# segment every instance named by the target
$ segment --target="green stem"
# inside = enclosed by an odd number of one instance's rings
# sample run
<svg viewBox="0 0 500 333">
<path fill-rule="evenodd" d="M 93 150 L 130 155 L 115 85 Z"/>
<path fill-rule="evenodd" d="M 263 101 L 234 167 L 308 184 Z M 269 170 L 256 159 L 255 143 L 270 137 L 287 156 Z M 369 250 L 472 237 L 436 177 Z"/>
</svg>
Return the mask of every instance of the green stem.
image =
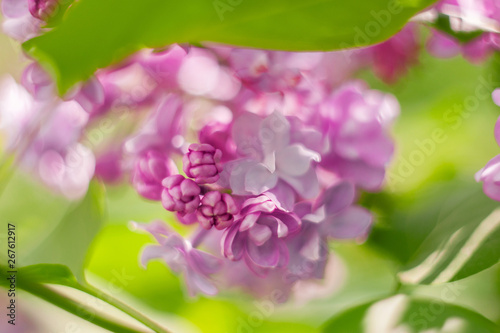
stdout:
<svg viewBox="0 0 500 333">
<path fill-rule="evenodd" d="M 171 333 L 152 320 L 136 310 L 122 302 L 114 298 L 98 289 L 87 283 L 84 283 L 81 290 L 111 305 L 132 317 L 152 330 L 157 333 Z"/>
<path fill-rule="evenodd" d="M 138 331 L 130 328 L 114 321 L 111 319 L 97 314 L 95 310 L 90 309 L 75 301 L 70 299 L 51 289 L 50 288 L 40 284 L 32 284 L 28 283 L 18 287 L 58 307 L 74 315 L 112 332 L 129 333 L 138 333 Z"/>
</svg>

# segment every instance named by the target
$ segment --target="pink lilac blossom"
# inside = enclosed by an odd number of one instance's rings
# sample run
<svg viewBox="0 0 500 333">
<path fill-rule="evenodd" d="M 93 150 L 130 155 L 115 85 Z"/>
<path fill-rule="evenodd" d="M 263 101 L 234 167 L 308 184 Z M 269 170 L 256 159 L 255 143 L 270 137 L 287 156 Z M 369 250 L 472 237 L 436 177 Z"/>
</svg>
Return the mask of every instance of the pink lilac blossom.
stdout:
<svg viewBox="0 0 500 333">
<path fill-rule="evenodd" d="M 145 267 L 150 260 L 159 259 L 165 262 L 173 272 L 184 275 L 190 296 L 193 296 L 199 293 L 213 295 L 217 293 L 217 289 L 214 283 L 210 280 L 210 276 L 220 270 L 222 264 L 221 260 L 212 255 L 194 248 L 191 243 L 178 234 L 168 228 L 160 221 L 155 221 L 148 225 L 141 225 L 133 222 L 132 227 L 148 232 L 156 239 L 159 245 L 149 245 L 143 249 L 141 256 L 141 264 Z"/>
<path fill-rule="evenodd" d="M 241 115 L 235 122 L 233 126 L 233 138 L 237 147 L 237 151 L 242 158 L 226 164 L 225 172 L 226 180 L 235 195 L 258 195 L 273 188 L 278 185 L 278 181 L 282 180 L 307 199 L 313 197 L 319 192 L 319 186 L 313 163 L 322 160 L 319 153 L 309 149 L 303 144 L 299 142 L 292 142 L 289 122 L 281 113 L 276 112 L 264 119 L 251 113 Z"/>
<path fill-rule="evenodd" d="M 319 53 L 298 53 L 240 49 L 216 46 L 202 48 L 174 45 L 162 50 L 145 50 L 112 67 L 99 70 L 95 77 L 75 88 L 63 98 L 55 98 L 54 83 L 38 64 L 31 64 L 24 72 L 21 87 L 11 80 L 5 84 L 5 99 L 0 100 L 0 113 L 12 126 L 3 126 L 8 134 L 8 143 L 16 147 L 26 133 L 31 133 L 34 116 L 43 115 L 48 106 L 51 111 L 34 133 L 22 162 L 36 169 L 44 182 L 71 198 L 82 197 L 92 176 L 112 184 L 128 178 L 140 197 L 158 202 L 181 223 L 198 229 L 190 241 L 171 230 L 161 221 L 134 225 L 150 233 L 158 244 L 146 246 L 141 255 L 143 266 L 151 259 L 162 259 L 174 272 L 184 275 L 190 294 L 216 294 L 218 287 L 237 286 L 262 293 L 276 289 L 283 291 L 280 300 L 287 300 L 296 282 L 323 278 L 330 253 L 328 241 L 361 241 L 366 238 L 373 222 L 372 214 L 356 204 L 358 190 L 377 191 L 382 186 L 386 169 L 395 148 L 389 134 L 392 123 L 399 113 L 399 105 L 393 96 L 371 89 L 361 81 L 350 81 L 352 74 L 369 66 L 386 82 L 394 82 L 416 63 L 418 48 L 415 27 L 411 25 L 387 42 L 351 54 L 341 52 Z M 124 131 L 94 157 L 93 152 L 80 143 L 85 131 L 102 117 L 117 115 L 117 126 L 124 112 L 128 112 L 131 118 Z M 50 2 L 38 1 L 30 9 L 40 18 Z M 37 21 L 26 6 L 21 13 Z M 13 108 L 20 111 L 15 114 L 7 111 Z M 199 250 L 200 245 L 212 254 Z M 183 175 L 178 171 L 181 160 Z"/>
<path fill-rule="evenodd" d="M 286 245 L 285 238 L 292 235 L 300 230 L 301 221 L 294 213 L 288 212 L 282 209 L 266 195 L 262 195 L 258 197 L 247 199 L 243 204 L 241 211 L 241 218 L 236 221 L 233 226 L 226 230 L 221 242 L 224 256 L 231 260 L 236 261 L 243 259 L 254 272 L 259 275 L 265 275 L 266 269 L 286 266 L 289 259 L 288 251 Z"/>
<path fill-rule="evenodd" d="M 4 19 L 2 23 L 2 29 L 4 33 L 13 38 L 22 42 L 38 35 L 40 32 L 43 21 L 33 16 L 30 11 L 31 3 L 27 0 L 6 0 L 1 2 L 1 8 Z"/>
<path fill-rule="evenodd" d="M 54 98 L 41 101 L 37 100 L 11 78 L 5 78 L 0 87 L 0 96 L 4 96 L 0 105 L 1 129 L 7 134 L 6 147 L 9 150 L 21 149 L 19 158 L 22 167 L 35 172 L 43 182 L 58 192 L 71 199 L 77 199 L 85 195 L 90 181 L 94 173 L 95 159 L 91 150 L 78 142 L 88 121 L 88 113 L 74 100 L 64 101 Z M 40 126 L 39 121 L 43 121 L 45 126 Z"/>
<path fill-rule="evenodd" d="M 370 58 L 374 73 L 383 80 L 389 84 L 396 83 L 398 79 L 407 74 L 409 68 L 417 64 L 420 47 L 418 29 L 417 24 L 409 23 L 397 34 L 386 41 L 377 45 L 367 48 L 361 52 L 366 52 Z"/>
<path fill-rule="evenodd" d="M 353 81 L 333 92 L 318 108 L 316 119 L 327 139 L 329 146 L 326 153 L 322 155 L 321 167 L 337 174 L 342 178 L 352 181 L 357 185 L 366 190 L 376 191 L 382 186 L 385 175 L 385 169 L 394 152 L 394 146 L 389 136 L 389 130 L 394 120 L 399 115 L 399 103 L 392 95 L 369 89 L 363 82 Z"/>
</svg>

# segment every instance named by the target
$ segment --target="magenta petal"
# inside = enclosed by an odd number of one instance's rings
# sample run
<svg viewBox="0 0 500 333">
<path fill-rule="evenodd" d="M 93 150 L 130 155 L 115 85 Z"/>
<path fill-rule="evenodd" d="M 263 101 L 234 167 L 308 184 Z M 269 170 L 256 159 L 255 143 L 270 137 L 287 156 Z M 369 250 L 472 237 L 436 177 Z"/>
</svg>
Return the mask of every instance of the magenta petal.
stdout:
<svg viewBox="0 0 500 333">
<path fill-rule="evenodd" d="M 496 122 L 494 130 L 494 134 L 497 144 L 500 145 L 500 117 L 499 117 Z M 500 89 L 497 89 L 499 93 L 500 93 Z"/>
<path fill-rule="evenodd" d="M 221 240 L 222 253 L 226 257 L 231 260 L 236 261 L 240 260 L 243 254 L 244 246 L 246 239 L 239 230 L 240 223 L 234 223 L 230 228 L 226 229 Z"/>
<path fill-rule="evenodd" d="M 500 201 L 500 182 L 485 182 L 483 185 L 483 190 L 486 195 L 492 199 L 498 201 Z"/>
<path fill-rule="evenodd" d="M 477 182 L 484 182 L 483 186 L 483 190 L 487 196 L 493 199 L 493 200 L 500 201 L 500 155 L 498 155 L 488 162 L 485 167 L 478 171 L 475 176 Z"/>
<path fill-rule="evenodd" d="M 315 197 L 319 194 L 320 188 L 318 179 L 315 168 L 310 167 L 306 173 L 300 176 L 291 177 L 291 176 L 284 174 L 280 174 L 281 179 L 288 183 L 300 196 L 306 199 L 311 199 Z"/>
<path fill-rule="evenodd" d="M 165 250 L 162 246 L 158 245 L 147 245 L 142 251 L 140 258 L 141 265 L 145 268 L 150 260 L 157 259 L 161 258 L 165 251 Z"/>
<path fill-rule="evenodd" d="M 182 175 L 177 174 L 165 178 L 162 182 L 162 185 L 167 188 L 171 188 L 178 185 L 185 179 Z"/>
<path fill-rule="evenodd" d="M 189 179 L 184 179 L 180 184 L 180 188 L 183 196 L 195 196 L 200 194 L 201 190 L 199 186 L 193 181 Z"/>
<path fill-rule="evenodd" d="M 209 295 L 217 295 L 218 291 L 215 285 L 208 278 L 203 275 L 198 273 L 192 269 L 188 267 L 185 278 L 189 293 L 191 297 L 195 296 L 198 293 Z"/>
<path fill-rule="evenodd" d="M 355 192 L 355 188 L 350 182 L 344 181 L 326 190 L 317 206 L 325 205 L 325 213 L 328 215 L 334 214 L 346 208 L 354 202 Z"/>
<path fill-rule="evenodd" d="M 257 133 L 258 133 L 263 148 L 264 156 L 281 150 L 288 146 L 290 142 L 290 124 L 283 114 L 281 112 L 275 111 L 270 115 L 263 120 L 261 124 L 261 127 Z"/>
<path fill-rule="evenodd" d="M 298 217 L 302 219 L 305 216 L 312 213 L 312 205 L 311 203 L 306 201 L 302 201 L 302 202 L 297 203 L 294 207 L 293 211 Z"/>
<path fill-rule="evenodd" d="M 255 225 L 260 216 L 260 213 L 252 213 L 247 215 L 241 220 L 241 224 L 239 228 L 240 232 L 245 231 L 249 229 Z"/>
<path fill-rule="evenodd" d="M 257 246 L 261 246 L 262 245 L 270 239 L 272 235 L 272 231 L 271 230 L 268 226 L 259 224 L 255 224 L 252 228 L 249 229 L 249 237 Z"/>
<path fill-rule="evenodd" d="M 339 175 L 340 176 L 355 183 L 357 185 L 364 189 L 371 191 L 378 190 L 382 185 L 384 180 L 385 174 L 385 168 L 381 167 L 373 167 L 361 161 L 337 160 L 335 168 Z"/>
<path fill-rule="evenodd" d="M 500 88 L 498 88 L 494 90 L 492 94 L 492 98 L 494 102 L 497 106 L 500 106 Z M 496 135 L 495 137 L 497 138 L 497 143 L 500 144 L 498 139 Z M 496 124 L 498 125 L 498 119 Z M 497 133 L 496 130 L 495 128 L 495 133 Z"/>
<path fill-rule="evenodd" d="M 266 195 L 267 194 L 245 200 L 243 209 L 242 210 L 242 214 L 247 215 L 245 214 L 250 214 L 256 212 L 271 213 L 277 208 L 275 203 Z"/>
<path fill-rule="evenodd" d="M 490 46 L 488 42 L 481 36 L 467 43 L 463 47 L 463 53 L 464 57 L 472 63 L 476 64 L 480 64 L 485 61 L 487 57 L 491 54 L 493 50 Z"/>
<path fill-rule="evenodd" d="M 246 246 L 248 257 L 257 265 L 263 267 L 275 267 L 278 265 L 280 257 L 280 251 L 277 239 L 273 237 L 263 244 L 264 245 L 259 246 L 251 241 L 247 242 L 247 248 Z"/>
<path fill-rule="evenodd" d="M 218 258 L 208 253 L 201 251 L 197 249 L 192 249 L 189 253 L 190 258 L 192 261 L 192 265 L 200 272 L 205 275 L 213 274 L 220 270 L 222 266 L 222 261 Z"/>
<path fill-rule="evenodd" d="M 312 161 L 319 162 L 321 158 L 319 154 L 313 151 L 306 148 L 300 144 L 293 144 L 284 148 L 277 152 L 276 157 L 276 165 L 279 170 L 284 173 L 290 176 L 300 176 L 304 174 L 308 171 L 311 166 Z"/>
<path fill-rule="evenodd" d="M 222 197 L 227 206 L 227 213 L 234 215 L 237 213 L 238 213 L 239 209 L 236 203 L 232 197 L 232 196 L 226 193 L 224 193 L 223 192 Z"/>
<path fill-rule="evenodd" d="M 259 266 L 256 264 L 246 255 L 244 258 L 244 261 L 246 265 L 250 270 L 252 272 L 258 277 L 262 278 L 266 278 L 268 276 L 269 272 L 269 268 Z"/>
<path fill-rule="evenodd" d="M 286 267 L 288 264 L 290 260 L 290 256 L 288 248 L 285 241 L 280 239 L 278 241 L 280 256 L 278 267 Z"/>
<path fill-rule="evenodd" d="M 207 205 L 213 207 L 219 202 L 221 201 L 222 197 L 221 193 L 218 191 L 212 191 L 207 193 L 203 196 L 202 203 L 203 205 Z"/>
<path fill-rule="evenodd" d="M 286 225 L 287 231 L 287 235 L 290 235 L 295 233 L 299 231 L 301 227 L 302 222 L 299 217 L 295 214 L 294 213 L 290 213 L 279 211 L 277 211 L 273 213 L 274 218 L 275 217 Z"/>
<path fill-rule="evenodd" d="M 279 180 L 276 186 L 272 189 L 265 193 L 265 195 L 270 197 L 271 200 L 280 204 L 285 210 L 291 211 L 294 209 L 295 197 L 295 192 L 292 187 L 283 181 Z"/>
<path fill-rule="evenodd" d="M 262 149 L 259 141 L 255 134 L 259 133 L 262 120 L 258 115 L 251 113 L 245 113 L 237 118 L 233 125 L 232 130 L 232 136 L 235 143 L 238 148 L 243 155 L 248 156 L 255 158 L 263 156 Z"/>
<path fill-rule="evenodd" d="M 337 239 L 355 239 L 361 237 L 365 237 L 368 233 L 372 225 L 373 217 L 369 211 L 361 207 L 354 206 L 348 208 L 336 215 L 328 216 L 322 225 L 323 231 L 330 236 Z"/>
<path fill-rule="evenodd" d="M 278 181 L 278 177 L 275 173 L 271 173 L 263 164 L 259 163 L 260 164 L 256 164 L 247 170 L 244 182 L 245 186 L 245 190 L 255 195 L 260 194 L 275 187 Z"/>
<path fill-rule="evenodd" d="M 302 247 L 300 251 L 300 254 L 310 261 L 317 261 L 320 259 L 321 249 L 322 243 L 321 245 L 322 240 L 316 228 L 314 233 L 313 231 Z"/>
<path fill-rule="evenodd" d="M 450 58 L 458 55 L 460 51 L 460 47 L 459 42 L 443 33 L 437 32 L 435 30 L 427 43 L 427 48 L 430 54 L 436 57 L 443 58 Z"/>
<path fill-rule="evenodd" d="M 17 18 L 25 15 L 29 13 L 29 9 L 28 2 L 27 0 L 3 0 L 1 3 L 1 7 L 2 13 L 5 17 L 10 18 Z"/>
<path fill-rule="evenodd" d="M 165 209 L 169 211 L 174 211 L 175 206 L 175 202 L 174 200 L 167 190 L 168 189 L 163 189 L 161 197 L 162 204 Z"/>
</svg>

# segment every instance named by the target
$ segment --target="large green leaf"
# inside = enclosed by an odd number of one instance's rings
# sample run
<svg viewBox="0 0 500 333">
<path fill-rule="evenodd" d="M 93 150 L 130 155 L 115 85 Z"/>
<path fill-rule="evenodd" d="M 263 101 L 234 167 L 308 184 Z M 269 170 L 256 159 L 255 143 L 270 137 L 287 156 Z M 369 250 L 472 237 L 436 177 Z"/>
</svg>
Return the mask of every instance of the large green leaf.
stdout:
<svg viewBox="0 0 500 333">
<path fill-rule="evenodd" d="M 446 303 L 438 299 L 424 299 L 401 295 L 397 295 L 390 298 L 357 306 L 331 318 L 323 327 L 323 333 L 356 333 L 387 332 L 416 333 L 420 332 L 487 333 L 500 332 L 499 327 L 481 315 L 465 308 Z"/>
<path fill-rule="evenodd" d="M 300 0 L 246 0 L 197 0 L 183 1 L 161 0 L 81 0 L 71 6 L 60 24 L 53 30 L 24 44 L 25 50 L 44 65 L 57 79 L 60 92 L 64 92 L 77 82 L 88 78 L 96 69 L 105 67 L 124 58 L 143 47 L 161 47 L 174 43 L 194 43 L 213 42 L 248 47 L 303 51 L 321 51 L 368 45 L 382 41 L 394 34 L 416 13 L 432 4 L 436 0 L 375 0 L 353 1 L 325 0 L 304 1 Z"/>
<path fill-rule="evenodd" d="M 415 283 L 444 283 L 464 278 L 488 268 L 499 262 L 500 243 L 498 237 L 500 226 L 500 212 L 494 209 L 498 207 L 497 203 L 485 197 L 483 192 L 475 192 L 469 193 L 456 193 L 446 200 L 438 216 L 434 217 L 436 225 L 413 255 L 404 272 L 399 275 L 404 282 Z"/>
<path fill-rule="evenodd" d="M 376 226 L 369 243 L 395 255 L 401 264 L 400 278 L 404 283 L 421 284 L 429 284 L 444 283 L 465 278 L 499 263 L 500 243 L 500 214 L 497 210 L 499 204 L 485 196 L 479 185 L 462 185 L 455 183 L 444 186 L 437 185 L 412 197 L 412 202 L 408 203 L 389 195 L 377 196 L 377 204 L 387 206 L 380 225 Z"/>
<path fill-rule="evenodd" d="M 104 202 L 104 191 L 102 186 L 96 182 L 92 182 L 86 195 L 81 201 L 71 206 L 59 222 L 57 226 L 40 245 L 31 252 L 22 262 L 23 266 L 43 263 L 50 264 L 60 264 L 68 266 L 78 279 L 83 278 L 83 274 L 84 264 L 89 247 L 101 226 L 103 222 L 105 213 Z"/>
</svg>

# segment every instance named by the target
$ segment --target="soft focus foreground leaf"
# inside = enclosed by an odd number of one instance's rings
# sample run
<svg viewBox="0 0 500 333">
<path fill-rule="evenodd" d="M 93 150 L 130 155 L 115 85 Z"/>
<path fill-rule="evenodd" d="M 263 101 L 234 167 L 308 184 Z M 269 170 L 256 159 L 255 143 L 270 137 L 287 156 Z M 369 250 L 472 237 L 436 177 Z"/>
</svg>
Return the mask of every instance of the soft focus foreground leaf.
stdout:
<svg viewBox="0 0 500 333">
<path fill-rule="evenodd" d="M 139 2 L 130 0 L 82 0 L 70 7 L 62 21 L 54 30 L 25 43 L 24 48 L 32 56 L 39 61 L 56 77 L 60 92 L 65 92 L 74 84 L 89 77 L 96 69 L 105 67 L 122 59 L 143 47 L 157 48 L 174 43 L 194 43 L 213 42 L 247 47 L 277 49 L 292 51 L 323 51 L 374 44 L 388 38 L 395 33 L 416 13 L 432 4 L 434 0 L 382 0 L 358 1 L 318 0 L 313 1 L 285 0 L 266 1 L 262 0 L 245 1 L 241 0 L 193 0 L 188 2 L 157 0 L 144 0 Z"/>
<path fill-rule="evenodd" d="M 15 225 L 16 233 L 18 237 L 16 237 L 17 258 L 16 263 L 18 267 L 27 265 L 23 260 L 37 247 L 46 239 L 55 228 L 64 215 L 70 204 L 67 200 L 62 197 L 56 195 L 42 185 L 33 180 L 33 178 L 26 174 L 21 172 L 14 172 L 5 184 L 0 197 L 0 216 L 2 217 L 0 235 L 2 237 L 1 244 L 7 244 L 7 234 L 6 232 L 8 223 Z M 7 254 L 2 251 L 0 256 L 4 256 Z"/>
<path fill-rule="evenodd" d="M 23 260 L 23 265 L 27 265 L 43 263 L 62 264 L 67 265 L 77 278 L 82 278 L 85 259 L 90 245 L 97 233 L 103 221 L 105 212 L 104 205 L 104 192 L 103 188 L 99 183 L 92 182 L 86 195 L 78 204 L 71 205 L 56 227 L 40 245 Z"/>
<path fill-rule="evenodd" d="M 442 243 L 417 266 L 405 272 L 401 273 L 401 278 L 409 282 L 432 283 L 442 283 L 459 280 L 482 271 L 496 264 L 500 261 L 500 210 L 497 209 L 479 223 L 476 222 L 474 217 L 470 217 L 470 223 L 460 226 L 446 241 Z M 436 228 L 423 245 L 427 255 L 429 248 L 425 248 L 433 242 L 433 237 L 439 237 L 438 234 L 444 234 L 442 228 L 450 228 L 449 224 L 443 223 L 443 226 Z M 469 207 L 470 210 L 474 211 L 474 207 Z M 461 215 L 465 212 L 457 212 Z"/>
<path fill-rule="evenodd" d="M 353 308 L 330 319 L 323 328 L 324 333 L 359 333 L 382 332 L 414 333 L 423 332 L 462 333 L 488 333 L 499 332 L 499 327 L 484 317 L 468 309 L 446 303 L 438 299 L 418 299 L 403 295 L 398 295 L 375 303 L 367 303 Z"/>
<path fill-rule="evenodd" d="M 77 287 L 78 285 L 77 281 L 75 277 L 71 271 L 67 266 L 55 264 L 38 264 L 20 268 L 18 271 L 19 282 L 21 283 L 25 282 L 43 284 L 54 284 L 67 286 L 72 287 Z"/>
<path fill-rule="evenodd" d="M 372 244 L 396 255 L 402 264 L 401 280 L 406 283 L 416 283 L 420 284 L 441 283 L 462 279 L 488 268 L 498 263 L 500 246 L 498 239 L 500 226 L 500 215 L 498 211 L 492 212 L 498 207 L 498 203 L 488 198 L 478 189 L 472 190 L 468 187 L 454 185 L 436 186 L 413 197 L 415 201 L 409 204 L 400 201 L 395 204 L 394 211 L 390 213 L 386 221 L 391 224 L 377 226 L 370 240 Z"/>
</svg>

